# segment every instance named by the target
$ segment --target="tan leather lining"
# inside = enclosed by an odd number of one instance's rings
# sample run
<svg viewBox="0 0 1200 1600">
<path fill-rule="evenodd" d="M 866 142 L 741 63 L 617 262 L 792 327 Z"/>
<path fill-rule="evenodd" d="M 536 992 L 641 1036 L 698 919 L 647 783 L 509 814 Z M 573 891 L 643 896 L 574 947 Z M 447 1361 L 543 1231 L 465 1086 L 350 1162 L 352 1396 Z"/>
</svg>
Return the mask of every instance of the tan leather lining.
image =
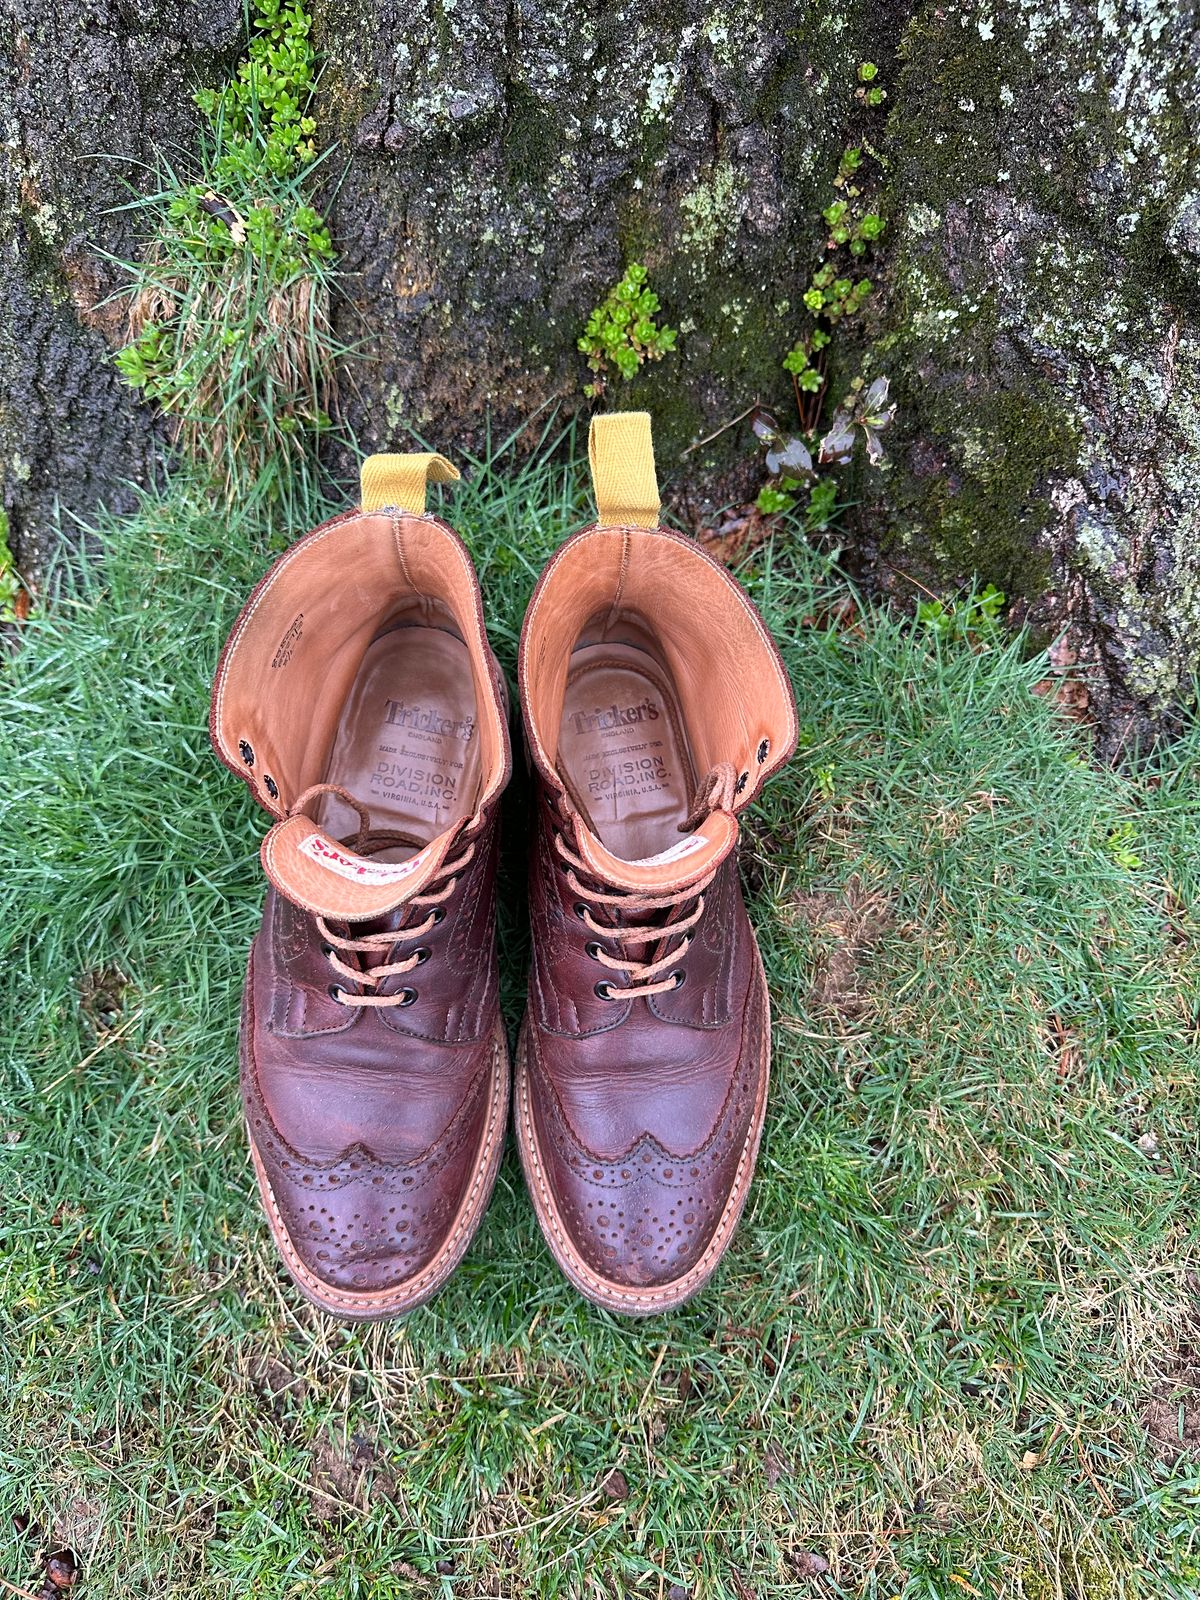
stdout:
<svg viewBox="0 0 1200 1600">
<path fill-rule="evenodd" d="M 676 692 L 697 774 L 728 761 L 746 777 L 738 796 L 739 808 L 749 800 L 763 779 L 787 758 L 795 744 L 796 724 L 791 689 L 776 650 L 754 607 L 732 577 L 689 541 L 664 529 L 595 527 L 576 535 L 560 549 L 542 576 L 527 616 L 522 644 L 522 683 L 527 722 L 535 755 L 547 777 L 555 775 L 571 654 L 585 628 L 594 643 L 597 617 L 607 619 L 598 631 L 611 637 L 630 620 L 653 633 Z"/>
<path fill-rule="evenodd" d="M 443 525 L 429 517 L 365 514 L 331 522 L 303 540 L 277 562 L 240 617 L 219 668 L 214 693 L 213 732 L 223 758 L 251 784 L 264 807 L 279 817 L 302 790 L 324 779 L 342 710 L 373 640 L 395 620 L 431 619 L 435 613 L 448 613 L 466 648 L 476 709 L 480 782 L 476 802 L 479 807 L 501 789 L 507 769 L 507 734 L 498 709 L 474 577 L 460 541 Z M 253 764 L 245 762 L 242 743 L 253 753 Z M 271 796 L 268 775 L 279 793 Z"/>
<path fill-rule="evenodd" d="M 476 809 L 481 778 L 476 705 L 472 690 L 469 653 L 463 641 L 444 629 L 432 626 L 397 626 L 371 642 L 344 705 L 323 781 L 343 788 L 369 807 L 373 828 L 401 831 L 426 843 Z M 315 820 L 337 839 L 357 831 L 357 815 L 334 795 L 327 795 Z M 401 859 L 403 851 L 385 852 L 385 859 Z"/>
<path fill-rule="evenodd" d="M 679 830 L 688 813 L 696 778 L 673 686 L 643 649 L 627 644 L 582 645 L 573 654 L 560 725 L 557 757 L 560 774 L 578 810 L 605 846 L 616 856 L 632 862 L 679 844 Z"/>
</svg>

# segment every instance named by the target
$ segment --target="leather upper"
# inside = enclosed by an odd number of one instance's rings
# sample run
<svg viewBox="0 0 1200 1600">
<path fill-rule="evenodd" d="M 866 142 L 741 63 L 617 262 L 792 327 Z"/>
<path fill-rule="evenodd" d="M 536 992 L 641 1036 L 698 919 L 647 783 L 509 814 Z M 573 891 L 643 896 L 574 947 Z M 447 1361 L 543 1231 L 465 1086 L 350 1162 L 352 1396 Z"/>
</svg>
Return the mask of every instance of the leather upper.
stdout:
<svg viewBox="0 0 1200 1600">
<path fill-rule="evenodd" d="M 433 1260 L 468 1193 L 493 1104 L 491 1093 L 499 1042 L 497 973 L 493 937 L 496 829 L 492 821 L 483 830 L 478 853 L 445 903 L 445 919 L 421 938 L 431 956 L 409 975 L 383 980 L 383 994 L 408 984 L 418 991 L 413 1004 L 393 1009 L 351 1009 L 330 996 L 330 971 L 315 918 L 270 889 L 252 954 L 242 1021 L 242 1087 L 248 1127 L 293 1245 L 315 1276 L 338 1289 L 370 1291 L 401 1285 Z"/>
<path fill-rule="evenodd" d="M 587 528 L 565 544 L 545 571 L 528 611 L 520 655 L 521 698 L 539 795 L 529 877 L 533 956 L 523 1047 L 526 1169 L 548 1237 L 567 1271 L 592 1297 L 621 1310 L 653 1310 L 686 1297 L 702 1284 L 725 1248 L 744 1199 L 762 1122 L 769 1065 L 769 1021 L 765 981 L 738 879 L 736 814 L 795 746 L 796 722 L 790 687 L 775 647 L 743 590 L 696 546 L 665 529 Z M 640 638 L 649 631 L 671 676 L 698 772 L 729 773 L 726 781 L 697 784 L 698 813 L 681 843 L 647 859 L 624 863 L 603 846 L 573 800 L 571 780 L 558 766 L 557 740 L 572 653 L 582 635 L 606 638 L 629 618 Z M 597 960 L 596 949 L 651 965 L 678 951 L 655 977 L 658 992 L 623 996 L 624 979 Z M 647 926 L 646 940 L 607 940 L 591 926 L 606 913 L 614 927 Z M 686 936 L 657 939 L 654 927 L 692 915 L 702 905 Z M 622 912 L 622 897 L 671 902 L 649 915 Z M 579 898 L 580 883 L 601 898 Z"/>
<path fill-rule="evenodd" d="M 210 725 L 215 748 L 275 820 L 261 851 L 270 886 L 247 974 L 241 1024 L 242 1099 L 263 1202 L 284 1260 L 307 1294 L 327 1309 L 351 1316 L 389 1315 L 421 1303 L 452 1269 L 477 1225 L 502 1152 L 508 1092 L 507 1051 L 499 1012 L 494 932 L 498 799 L 510 772 L 506 689 L 486 636 L 478 582 L 464 545 L 445 524 L 412 508 L 378 505 L 325 523 L 281 556 L 249 598 L 229 637 L 216 675 Z M 403 777 L 424 759 L 420 785 L 453 770 L 464 775 L 452 805 L 432 806 L 423 832 L 386 818 L 373 822 L 366 800 L 375 763 L 387 751 Z M 370 677 L 379 651 L 415 639 L 422 629 L 443 646 L 394 659 L 451 661 L 456 711 L 443 717 L 422 681 Z M 404 696 L 422 704 L 419 724 L 402 748 L 393 715 L 406 715 Z M 328 775 L 338 748 L 354 754 L 345 783 Z M 340 822 L 358 812 L 360 832 L 344 838 Z M 436 754 L 445 727 L 453 731 L 454 752 Z"/>
<path fill-rule="evenodd" d="M 576 1249 L 595 1270 L 624 1284 L 649 1285 L 674 1281 L 701 1260 L 721 1218 L 739 1158 L 748 1143 L 765 1069 L 765 1008 L 758 960 L 732 854 L 725 859 L 705 893 L 705 909 L 677 969 L 686 975 L 679 989 L 647 997 L 600 999 L 595 989 L 604 972 L 587 950 L 593 936 L 581 926 L 570 878 L 556 866 L 554 802 L 544 803 L 529 876 L 533 954 L 525 1040 L 529 1090 L 547 1182 Z"/>
</svg>

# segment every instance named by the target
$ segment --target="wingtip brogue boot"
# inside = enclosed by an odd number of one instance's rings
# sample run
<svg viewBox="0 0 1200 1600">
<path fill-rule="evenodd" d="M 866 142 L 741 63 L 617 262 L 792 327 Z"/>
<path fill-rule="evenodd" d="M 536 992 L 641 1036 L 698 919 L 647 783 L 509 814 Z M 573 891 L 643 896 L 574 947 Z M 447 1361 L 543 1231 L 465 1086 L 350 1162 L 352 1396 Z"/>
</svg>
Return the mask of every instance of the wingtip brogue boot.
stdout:
<svg viewBox="0 0 1200 1600">
<path fill-rule="evenodd" d="M 446 524 L 425 512 L 426 483 L 458 476 L 436 456 L 375 456 L 363 463 L 363 507 L 319 527 L 285 552 L 255 589 L 232 630 L 216 673 L 210 728 L 215 749 L 274 820 L 261 849 L 269 890 L 244 989 L 240 1046 L 243 1106 L 262 1204 L 286 1268 L 310 1301 L 351 1321 L 396 1316 L 424 1302 L 445 1282 L 477 1230 L 495 1179 L 505 1137 L 510 1068 L 498 1001 L 494 932 L 497 801 L 510 773 L 506 689 L 486 637 L 478 582 L 464 545 Z"/>
<path fill-rule="evenodd" d="M 769 1003 L 762 965 L 743 901 L 736 860 L 738 815 L 795 747 L 796 721 L 791 687 L 777 649 L 743 588 L 693 541 L 660 526 L 648 416 L 633 413 L 595 418 L 590 446 L 600 520 L 560 546 L 538 582 L 522 630 L 519 671 L 526 735 L 539 793 L 529 889 L 534 956 L 514 1083 L 517 1137 L 527 1181 L 545 1238 L 570 1281 L 596 1304 L 631 1316 L 671 1310 L 702 1289 L 727 1247 L 743 1209 L 763 1126 L 770 1059 Z"/>
</svg>

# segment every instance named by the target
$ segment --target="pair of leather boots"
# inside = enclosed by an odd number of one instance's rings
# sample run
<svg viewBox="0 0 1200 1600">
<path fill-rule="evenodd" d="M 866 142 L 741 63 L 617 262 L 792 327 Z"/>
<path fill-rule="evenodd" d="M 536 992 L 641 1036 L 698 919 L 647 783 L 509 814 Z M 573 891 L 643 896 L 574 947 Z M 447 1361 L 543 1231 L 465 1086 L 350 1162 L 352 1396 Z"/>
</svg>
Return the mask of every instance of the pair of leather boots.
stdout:
<svg viewBox="0 0 1200 1600">
<path fill-rule="evenodd" d="M 426 484 L 459 476 L 440 455 L 380 455 L 363 463 L 361 506 L 302 537 L 259 582 L 234 626 L 216 671 L 210 729 L 216 751 L 274 820 L 260 851 L 270 887 L 250 957 L 241 1022 L 242 1094 L 253 1162 L 270 1228 L 292 1278 L 317 1306 L 348 1320 L 397 1316 L 424 1302 L 446 1281 L 477 1231 L 505 1148 L 511 1071 L 499 1004 L 494 924 L 498 802 L 511 773 L 506 682 L 487 640 L 480 587 L 465 545 L 444 521 L 426 512 Z M 517 1141 L 530 1195 L 549 1247 L 571 1282 L 595 1304 L 633 1316 L 673 1309 L 705 1285 L 727 1246 L 745 1202 L 764 1120 L 770 1050 L 768 992 L 736 871 L 737 816 L 793 750 L 797 723 L 788 678 L 764 623 L 740 585 L 693 541 L 661 527 L 648 416 L 598 416 L 590 440 L 599 519 L 563 543 L 537 582 L 522 628 L 517 678 L 533 780 L 529 884 L 533 971 L 512 1086 Z"/>
</svg>

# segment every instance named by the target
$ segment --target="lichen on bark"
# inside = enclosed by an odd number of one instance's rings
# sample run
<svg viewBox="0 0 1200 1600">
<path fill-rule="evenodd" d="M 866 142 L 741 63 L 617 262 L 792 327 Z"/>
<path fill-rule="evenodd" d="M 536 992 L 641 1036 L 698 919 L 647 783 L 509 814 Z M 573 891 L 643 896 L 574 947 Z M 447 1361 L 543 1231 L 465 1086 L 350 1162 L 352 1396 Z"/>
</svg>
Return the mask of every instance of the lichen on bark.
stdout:
<svg viewBox="0 0 1200 1600">
<path fill-rule="evenodd" d="M 875 502 L 888 524 L 875 543 L 882 572 L 913 559 L 938 580 L 977 575 L 1004 584 L 1043 633 L 1071 629 L 1109 749 L 1172 732 L 1190 702 L 1200 663 L 1200 263 L 1194 174 L 1200 37 L 1193 20 L 1177 6 L 1026 0 L 1007 7 L 988 2 L 917 9 L 905 30 L 890 136 L 894 228 L 890 301 L 875 356 L 897 376 L 904 445 Z"/>
</svg>

